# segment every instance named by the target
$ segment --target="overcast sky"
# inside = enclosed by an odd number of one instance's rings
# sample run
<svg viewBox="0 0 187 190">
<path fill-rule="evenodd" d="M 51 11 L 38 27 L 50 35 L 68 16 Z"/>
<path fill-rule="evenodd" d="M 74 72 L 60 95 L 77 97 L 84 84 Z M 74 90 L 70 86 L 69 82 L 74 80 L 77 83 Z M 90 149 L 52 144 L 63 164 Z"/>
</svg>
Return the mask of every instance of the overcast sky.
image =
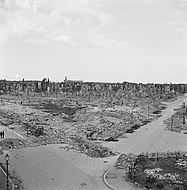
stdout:
<svg viewBox="0 0 187 190">
<path fill-rule="evenodd" d="M 95 81 L 118 82 L 128 81 L 137 82 L 158 82 L 162 83 L 177 82 L 187 83 L 187 0 L 144 0 L 54 0 L 0 0 L 0 79 L 42 79 L 46 77 L 53 81 L 62 81 L 66 75 L 70 79 L 80 79 L 86 81 Z"/>
</svg>

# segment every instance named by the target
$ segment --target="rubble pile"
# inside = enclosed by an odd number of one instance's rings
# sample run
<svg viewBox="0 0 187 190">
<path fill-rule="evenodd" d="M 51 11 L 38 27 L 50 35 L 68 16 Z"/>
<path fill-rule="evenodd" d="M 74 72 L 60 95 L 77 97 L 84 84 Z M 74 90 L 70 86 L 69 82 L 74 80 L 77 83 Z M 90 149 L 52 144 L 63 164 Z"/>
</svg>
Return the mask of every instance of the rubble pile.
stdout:
<svg viewBox="0 0 187 190">
<path fill-rule="evenodd" d="M 112 155 L 116 155 L 108 148 L 103 146 L 87 140 L 80 137 L 74 137 L 76 138 L 71 137 L 73 149 L 77 150 L 91 157 L 96 157 L 94 158 L 101 157 L 108 157 Z"/>
<path fill-rule="evenodd" d="M 37 136 L 39 136 L 43 134 L 44 132 L 44 126 L 48 124 L 46 123 L 45 119 L 45 116 L 42 117 L 41 114 L 36 113 L 32 112 L 27 113 L 16 113 L 12 111 L 6 110 L 0 110 L 0 115 L 1 113 L 0 120 L 0 124 L 4 125 L 5 126 L 11 127 L 13 125 L 18 125 L 22 126 L 27 133 Z"/>
<path fill-rule="evenodd" d="M 31 146 L 34 144 L 36 146 L 51 144 L 68 144 L 70 141 L 68 137 L 64 132 L 63 130 L 57 130 L 59 131 L 55 132 L 54 131 L 49 133 L 48 131 L 47 134 L 37 137 L 31 139 L 31 143 L 30 147 Z"/>
<path fill-rule="evenodd" d="M 25 148 L 27 144 L 25 140 L 20 139 L 16 138 L 6 138 L 8 139 L 4 139 L 0 141 L 0 147 L 3 149 L 1 150 L 16 149 Z"/>
<path fill-rule="evenodd" d="M 186 170 L 187 172 L 187 160 L 183 159 L 178 159 L 175 164 L 175 167 L 176 165 L 177 169 L 182 170 Z"/>
<path fill-rule="evenodd" d="M 0 108 L 0 124 L 6 126 L 13 124 L 15 121 L 16 119 L 17 121 L 17 114 L 15 113 L 4 110 L 1 110 Z"/>
<path fill-rule="evenodd" d="M 19 104 L 14 104 L 2 105 L 0 111 L 1 114 L 0 119 L 0 123 L 12 128 L 19 133 L 24 136 L 30 141 L 29 146 L 35 146 L 51 144 L 59 144 L 64 143 L 68 144 L 75 143 L 74 148 L 85 153 L 86 154 L 93 157 L 106 156 L 112 154 L 107 148 L 102 147 L 93 141 L 101 140 L 104 141 L 117 141 L 118 137 L 123 137 L 125 133 L 133 132 L 142 125 L 150 121 L 154 118 L 148 115 L 147 108 L 148 100 L 135 98 L 130 100 L 133 107 L 123 106 L 116 104 L 120 98 L 120 101 L 124 99 L 118 96 L 109 99 L 112 100 L 112 107 L 108 105 L 108 100 L 95 97 L 88 99 L 83 97 L 79 98 L 67 98 L 39 97 L 38 100 L 34 97 L 29 97 L 27 105 L 25 103 Z M 160 103 L 149 99 L 149 113 L 159 109 Z M 74 136 L 76 140 L 72 140 L 72 136 Z"/>
<path fill-rule="evenodd" d="M 112 136 L 119 136 L 119 131 L 116 129 L 123 127 L 121 126 L 119 121 L 115 123 L 103 117 L 102 119 L 93 114 L 91 119 L 91 116 L 88 121 L 83 123 L 78 123 L 76 126 L 79 134 L 81 134 L 85 137 L 90 140 L 104 140 Z M 124 131 L 123 132 L 124 134 Z M 121 132 L 120 133 L 121 135 Z"/>
<path fill-rule="evenodd" d="M 114 141 L 118 138 L 123 136 L 124 133 L 131 133 L 135 130 L 141 126 L 154 119 L 154 116 L 149 117 L 143 113 L 142 108 L 138 108 L 135 112 L 128 107 L 116 107 L 112 109 L 103 108 L 97 107 L 93 107 L 89 106 L 88 108 L 83 111 L 78 113 L 75 117 L 76 117 L 76 127 L 78 128 L 78 132 L 84 135 L 87 139 L 92 140 L 114 140 Z M 158 111 L 159 108 L 153 105 L 152 107 L 155 107 L 151 110 Z"/>
<path fill-rule="evenodd" d="M 128 171 L 130 166 L 131 167 L 133 166 L 135 161 L 137 157 L 138 156 L 136 156 L 132 154 L 121 154 L 118 159 L 115 165 L 116 168 L 121 169 L 125 169 L 123 170 Z"/>
<path fill-rule="evenodd" d="M 106 141 L 116 141 L 126 133 L 130 133 L 155 118 L 150 114 L 161 109 L 161 105 L 160 101 L 157 101 L 150 98 L 142 97 L 141 98 L 136 94 L 131 93 L 128 98 L 123 93 L 121 90 L 120 93 L 112 93 L 108 98 L 103 95 L 101 97 L 95 94 L 78 97 L 76 96 L 66 96 L 58 98 L 42 96 L 36 97 L 28 96 L 28 99 L 23 97 L 23 102 L 19 104 L 9 102 L 8 104 L 1 107 L 0 112 L 0 123 L 10 127 L 15 126 L 14 130 L 26 137 L 29 141 L 29 146 L 37 146 L 51 144 L 58 144 L 65 143 L 70 145 L 75 149 L 85 153 L 89 156 L 96 157 L 105 157 L 113 154 L 108 148 L 98 145 L 95 141 L 99 140 Z"/>
<path fill-rule="evenodd" d="M 29 146 L 37 146 L 51 144 L 60 144 L 64 143 L 69 144 L 73 144 L 73 148 L 86 154 L 91 157 L 105 157 L 109 156 L 113 154 L 108 148 L 104 147 L 93 142 L 90 142 L 82 139 L 81 135 L 82 134 L 77 132 L 77 126 L 64 127 L 65 124 L 63 119 L 59 116 L 48 115 L 39 113 L 40 112 L 32 112 L 32 110 L 30 110 L 26 112 L 16 113 L 4 110 L 4 115 L 3 113 L 4 118 L 9 119 L 13 119 L 11 120 L 14 124 L 18 124 L 21 125 L 24 130 L 27 131 L 27 139 L 29 139 L 28 147 Z M 16 145 L 17 140 L 13 140 L 11 141 L 3 144 L 3 149 L 10 148 L 20 148 L 26 147 L 20 142 L 19 141 Z M 43 130 L 42 134 L 38 135 L 36 133 L 37 129 L 41 128 L 41 126 Z M 76 135 L 74 140 L 71 138 L 73 134 L 77 134 Z"/>
<path fill-rule="evenodd" d="M 85 108 L 77 104 L 73 103 L 68 103 L 68 102 L 64 100 L 65 101 L 51 100 L 46 101 L 48 102 L 44 102 L 39 104 L 34 107 L 37 108 L 41 110 L 43 110 L 47 112 L 54 113 L 60 113 L 58 114 L 63 113 L 68 115 L 72 115 L 75 114 L 77 110 Z"/>
<path fill-rule="evenodd" d="M 186 118 L 184 110 L 185 109 L 179 108 L 174 110 L 178 111 L 172 115 L 172 116 L 164 121 L 164 125 L 165 124 L 167 129 L 173 131 L 181 133 L 182 132 L 186 134 L 187 132 L 187 127 Z"/>
</svg>

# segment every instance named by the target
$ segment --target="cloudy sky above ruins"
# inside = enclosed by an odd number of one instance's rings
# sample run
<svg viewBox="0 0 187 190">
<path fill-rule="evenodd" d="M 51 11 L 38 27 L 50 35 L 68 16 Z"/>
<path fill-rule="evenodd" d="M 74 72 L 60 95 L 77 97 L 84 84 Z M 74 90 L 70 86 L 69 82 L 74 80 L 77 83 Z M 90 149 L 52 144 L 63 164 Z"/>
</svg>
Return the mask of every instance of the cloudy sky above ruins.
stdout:
<svg viewBox="0 0 187 190">
<path fill-rule="evenodd" d="M 104 0 L 0 0 L 0 78 L 13 79 L 41 79 L 45 77 L 49 78 L 54 81 L 62 81 L 66 75 L 72 79 L 81 79 L 85 81 L 103 81 L 120 82 L 124 81 L 145 82 L 187 82 L 187 0 Z"/>
</svg>

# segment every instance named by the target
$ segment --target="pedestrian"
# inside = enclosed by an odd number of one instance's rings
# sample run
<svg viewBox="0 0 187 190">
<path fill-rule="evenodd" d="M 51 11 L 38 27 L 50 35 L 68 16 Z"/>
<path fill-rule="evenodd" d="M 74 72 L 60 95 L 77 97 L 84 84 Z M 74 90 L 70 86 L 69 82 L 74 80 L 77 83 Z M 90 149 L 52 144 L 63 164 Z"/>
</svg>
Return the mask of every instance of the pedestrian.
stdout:
<svg viewBox="0 0 187 190">
<path fill-rule="evenodd" d="M 2 137 L 4 138 L 4 130 L 2 133 Z"/>
<path fill-rule="evenodd" d="M 0 137 L 2 138 L 2 130 L 0 133 Z"/>
</svg>

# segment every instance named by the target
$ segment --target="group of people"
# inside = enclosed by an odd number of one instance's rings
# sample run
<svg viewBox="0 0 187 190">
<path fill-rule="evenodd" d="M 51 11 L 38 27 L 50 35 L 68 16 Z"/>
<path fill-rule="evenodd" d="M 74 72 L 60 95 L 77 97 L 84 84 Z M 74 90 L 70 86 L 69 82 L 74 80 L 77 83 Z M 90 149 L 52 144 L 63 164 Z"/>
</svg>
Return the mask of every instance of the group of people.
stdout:
<svg viewBox="0 0 187 190">
<path fill-rule="evenodd" d="M 4 133 L 5 135 L 4 131 L 1 131 L 0 133 L 0 137 L 3 138 L 4 138 Z"/>
</svg>

